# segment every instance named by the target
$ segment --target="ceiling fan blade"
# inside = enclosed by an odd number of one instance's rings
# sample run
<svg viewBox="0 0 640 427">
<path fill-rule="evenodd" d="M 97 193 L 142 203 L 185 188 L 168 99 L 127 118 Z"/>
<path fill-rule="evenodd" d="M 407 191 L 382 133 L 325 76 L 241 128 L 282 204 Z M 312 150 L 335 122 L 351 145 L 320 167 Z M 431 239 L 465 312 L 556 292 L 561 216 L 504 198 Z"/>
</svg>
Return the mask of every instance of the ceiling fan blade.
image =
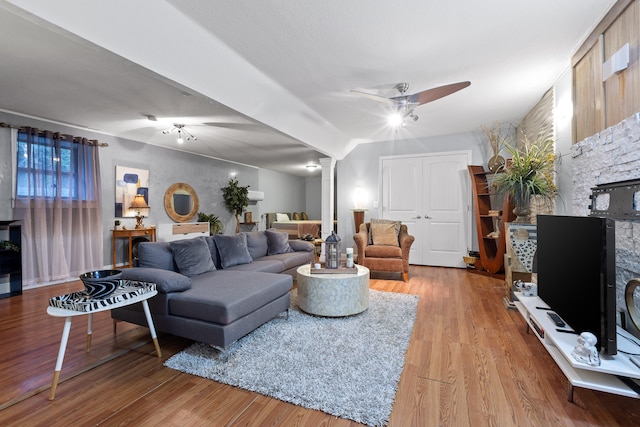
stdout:
<svg viewBox="0 0 640 427">
<path fill-rule="evenodd" d="M 362 91 L 356 90 L 350 90 L 350 92 L 363 96 L 367 97 L 376 101 L 386 103 L 391 105 L 395 104 L 393 100 L 389 98 L 377 95 Z"/>
<path fill-rule="evenodd" d="M 434 88 L 425 90 L 412 95 L 406 96 L 409 102 L 419 105 L 434 101 L 454 93 L 467 87 L 471 84 L 469 81 L 465 81 L 441 86 Z M 405 97 L 400 96 L 392 99 L 400 99 Z"/>
</svg>

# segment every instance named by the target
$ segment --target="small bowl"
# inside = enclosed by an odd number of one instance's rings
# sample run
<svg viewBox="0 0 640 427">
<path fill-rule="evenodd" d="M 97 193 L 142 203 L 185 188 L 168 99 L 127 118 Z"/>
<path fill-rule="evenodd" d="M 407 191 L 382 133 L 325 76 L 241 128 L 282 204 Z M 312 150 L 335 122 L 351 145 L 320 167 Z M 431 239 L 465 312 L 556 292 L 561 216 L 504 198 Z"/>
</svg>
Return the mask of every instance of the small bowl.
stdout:
<svg viewBox="0 0 640 427">
<path fill-rule="evenodd" d="M 94 298 L 104 298 L 114 292 L 120 283 L 122 272 L 121 270 L 100 270 L 96 271 L 88 272 L 79 276 L 82 281 L 83 281 L 87 294 Z"/>
</svg>

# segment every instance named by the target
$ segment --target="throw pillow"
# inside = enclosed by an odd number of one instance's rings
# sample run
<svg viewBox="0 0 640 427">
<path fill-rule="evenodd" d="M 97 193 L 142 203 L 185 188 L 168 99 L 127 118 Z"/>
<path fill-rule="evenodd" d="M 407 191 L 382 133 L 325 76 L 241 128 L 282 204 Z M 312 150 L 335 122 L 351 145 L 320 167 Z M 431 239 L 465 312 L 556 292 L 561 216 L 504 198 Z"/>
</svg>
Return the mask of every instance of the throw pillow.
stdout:
<svg viewBox="0 0 640 427">
<path fill-rule="evenodd" d="M 246 232 L 247 245 L 250 256 L 254 260 L 258 258 L 266 256 L 268 252 L 268 242 L 267 237 L 265 233 L 260 231 L 256 231 L 252 232 Z"/>
<path fill-rule="evenodd" d="M 237 265 L 251 263 L 252 259 L 247 246 L 247 239 L 245 234 L 238 234 L 234 235 L 215 235 L 214 239 L 220 255 L 222 268 L 228 268 Z"/>
<path fill-rule="evenodd" d="M 371 226 L 372 233 L 373 245 L 396 246 L 399 246 L 398 240 L 398 236 L 395 231 L 395 223 L 372 223 Z"/>
<path fill-rule="evenodd" d="M 387 224 L 392 223 L 394 224 L 396 235 L 396 237 L 398 237 L 401 223 L 398 221 L 391 220 L 385 219 L 380 219 L 372 218 L 370 222 L 370 225 L 368 235 L 368 244 L 371 245 L 373 244 L 372 231 L 371 225 L 375 223 Z"/>
<path fill-rule="evenodd" d="M 123 269 L 122 278 L 126 280 L 132 280 L 146 282 L 155 283 L 158 292 L 163 293 L 179 292 L 187 290 L 191 288 L 192 282 L 190 278 L 177 272 L 159 269 L 157 268 L 149 268 L 135 267 L 137 268 Z"/>
<path fill-rule="evenodd" d="M 155 268 L 174 271 L 177 271 L 177 269 L 171 249 L 168 242 L 141 242 L 138 246 L 138 266 L 140 267 Z"/>
<path fill-rule="evenodd" d="M 293 252 L 288 242 L 289 238 L 288 233 L 284 232 L 279 232 L 270 230 L 266 230 L 265 233 L 267 237 L 268 247 L 268 255 L 273 255 L 285 253 Z"/>
<path fill-rule="evenodd" d="M 276 213 L 276 221 L 281 222 L 286 222 L 290 221 L 288 214 L 282 213 Z"/>
<path fill-rule="evenodd" d="M 186 276 L 195 276 L 206 272 L 215 270 L 215 266 L 212 260 L 208 245 L 202 236 L 196 238 L 186 239 L 169 242 L 170 248 L 173 253 L 174 259 L 180 273 Z"/>
</svg>

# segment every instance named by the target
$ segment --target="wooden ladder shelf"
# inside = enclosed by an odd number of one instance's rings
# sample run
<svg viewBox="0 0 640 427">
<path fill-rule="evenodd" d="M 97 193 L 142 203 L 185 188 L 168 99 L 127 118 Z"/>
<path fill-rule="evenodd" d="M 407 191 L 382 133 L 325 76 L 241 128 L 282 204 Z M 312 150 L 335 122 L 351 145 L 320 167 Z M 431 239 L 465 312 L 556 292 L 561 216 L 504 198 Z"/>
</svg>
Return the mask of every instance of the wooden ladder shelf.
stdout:
<svg viewBox="0 0 640 427">
<path fill-rule="evenodd" d="M 505 195 L 502 206 L 498 209 L 501 210 L 502 218 L 499 235 L 497 238 L 488 236 L 494 231 L 493 217 L 489 213 L 490 210 L 497 210 L 491 206 L 491 195 L 489 189 L 489 182 L 488 177 L 495 174 L 489 171 L 485 171 L 483 166 L 473 165 L 469 165 L 468 169 L 471 179 L 474 201 L 476 225 L 481 264 L 483 269 L 489 273 L 494 274 L 504 271 L 504 257 L 506 249 L 506 242 L 505 223 L 513 221 L 515 217 L 512 211 L 513 207 L 510 197 Z"/>
</svg>

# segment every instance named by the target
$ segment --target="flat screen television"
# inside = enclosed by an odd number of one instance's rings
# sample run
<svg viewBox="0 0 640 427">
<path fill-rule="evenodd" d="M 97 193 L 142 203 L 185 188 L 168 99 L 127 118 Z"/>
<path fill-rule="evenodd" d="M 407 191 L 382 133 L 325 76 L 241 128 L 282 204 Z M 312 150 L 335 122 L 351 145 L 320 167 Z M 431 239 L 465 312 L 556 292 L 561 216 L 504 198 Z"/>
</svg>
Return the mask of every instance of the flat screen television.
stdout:
<svg viewBox="0 0 640 427">
<path fill-rule="evenodd" d="M 615 222 L 608 218 L 547 215 L 537 215 L 537 248 L 536 259 L 538 296 L 554 311 L 577 333 L 588 331 L 597 336 L 599 348 L 606 354 L 612 355 L 617 354 L 615 260 Z"/>
</svg>

